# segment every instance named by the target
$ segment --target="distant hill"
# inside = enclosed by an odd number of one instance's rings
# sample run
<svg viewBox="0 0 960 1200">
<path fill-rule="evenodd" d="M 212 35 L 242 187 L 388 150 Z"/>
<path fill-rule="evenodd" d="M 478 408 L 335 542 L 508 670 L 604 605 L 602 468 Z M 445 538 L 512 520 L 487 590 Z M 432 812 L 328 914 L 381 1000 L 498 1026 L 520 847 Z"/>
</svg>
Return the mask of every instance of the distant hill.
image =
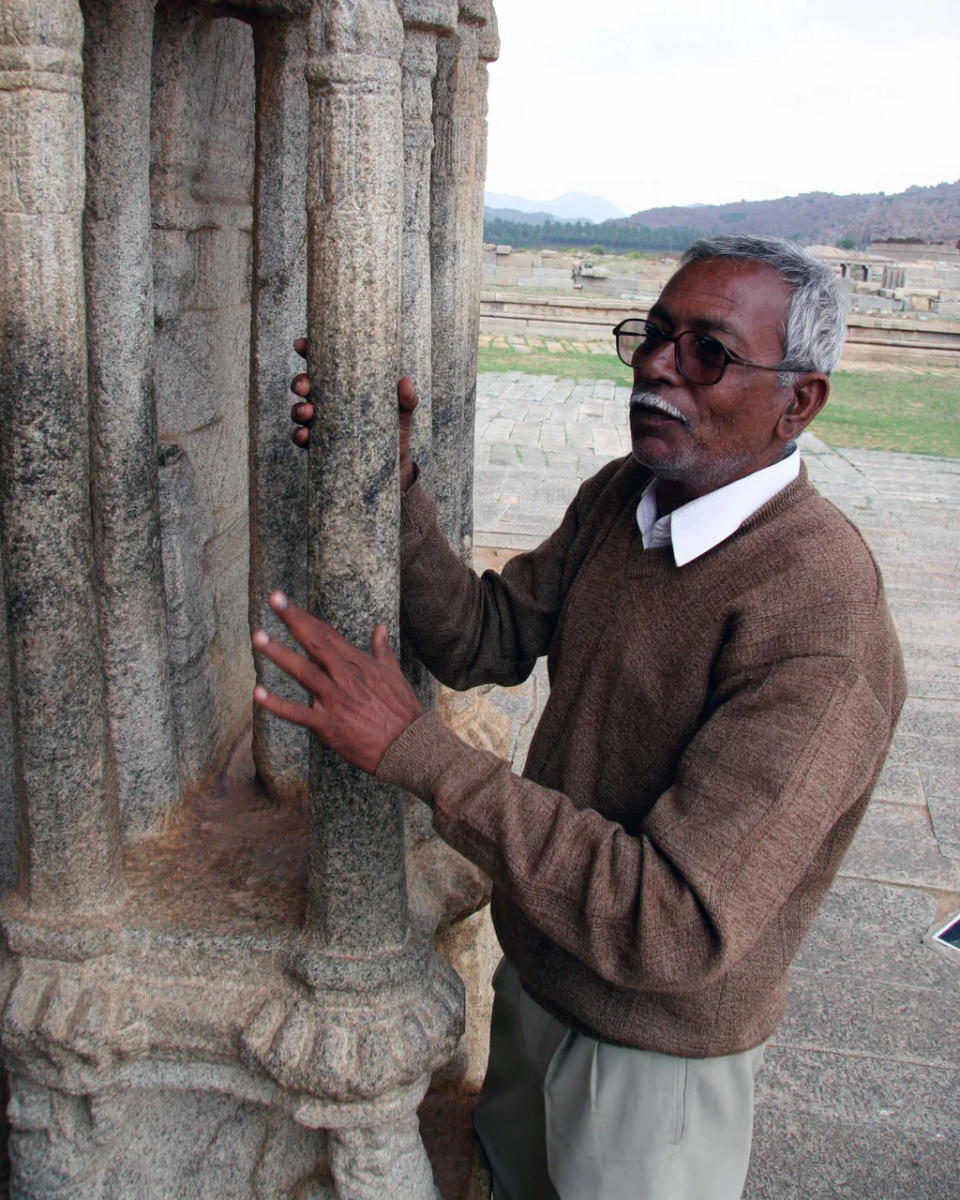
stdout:
<svg viewBox="0 0 960 1200">
<path fill-rule="evenodd" d="M 844 238 L 857 247 L 871 241 L 893 237 L 919 241 L 945 241 L 960 238 L 960 180 L 928 187 L 914 186 L 899 194 L 882 193 L 839 195 L 819 191 L 767 201 L 743 201 L 721 205 L 693 205 L 647 209 L 631 215 L 625 223 L 644 229 L 695 228 L 705 234 L 736 233 L 766 234 L 790 238 L 804 244 L 834 244 Z"/>
<path fill-rule="evenodd" d="M 514 195 L 485 192 L 485 209 L 494 216 L 507 220 L 528 220 L 536 217 L 535 223 L 544 223 L 548 218 L 577 221 L 582 220 L 599 222 L 610 219 L 624 218 L 626 214 L 605 199 L 580 192 L 569 192 L 552 200 L 532 200 Z"/>
<path fill-rule="evenodd" d="M 526 225 L 542 225 L 558 220 L 552 213 L 541 211 L 527 211 L 514 208 L 492 208 L 485 205 L 484 210 L 484 217 L 485 221 L 497 220 L 511 222 Z"/>
</svg>

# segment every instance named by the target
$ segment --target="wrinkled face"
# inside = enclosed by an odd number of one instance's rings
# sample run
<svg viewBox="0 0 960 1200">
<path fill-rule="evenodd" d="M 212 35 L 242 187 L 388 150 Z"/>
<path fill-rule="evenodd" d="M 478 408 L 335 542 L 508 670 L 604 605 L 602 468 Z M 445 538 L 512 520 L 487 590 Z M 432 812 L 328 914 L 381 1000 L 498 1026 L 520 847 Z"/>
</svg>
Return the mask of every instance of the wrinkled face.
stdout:
<svg viewBox="0 0 960 1200">
<path fill-rule="evenodd" d="M 634 389 L 630 407 L 630 424 L 634 457 L 684 499 L 693 499 L 778 460 L 787 441 L 776 429 L 781 416 L 792 400 L 792 390 L 778 387 L 776 374 L 728 362 L 721 380 L 708 386 L 691 383 L 677 372 L 674 343 L 666 343 L 648 356 L 637 355 L 634 360 Z M 670 280 L 647 318 L 669 336 L 690 329 L 717 337 L 734 354 L 755 363 L 775 365 L 782 359 L 781 330 L 785 325 L 792 290 L 769 265 L 719 258 L 691 262 Z"/>
</svg>

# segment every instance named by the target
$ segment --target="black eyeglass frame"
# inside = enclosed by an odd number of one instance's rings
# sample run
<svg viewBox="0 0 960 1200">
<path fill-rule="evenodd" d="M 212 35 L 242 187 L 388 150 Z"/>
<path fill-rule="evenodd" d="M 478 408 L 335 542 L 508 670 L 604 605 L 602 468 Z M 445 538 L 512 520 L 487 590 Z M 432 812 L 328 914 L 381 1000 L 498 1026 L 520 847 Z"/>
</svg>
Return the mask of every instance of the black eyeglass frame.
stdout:
<svg viewBox="0 0 960 1200">
<path fill-rule="evenodd" d="M 693 330 L 683 330 L 673 335 L 667 335 L 653 322 L 636 318 L 627 318 L 612 329 L 618 356 L 627 367 L 633 367 L 633 359 L 642 348 L 648 331 L 653 330 L 658 338 L 657 344 L 646 350 L 645 354 L 652 354 L 663 345 L 673 342 L 676 369 L 683 378 L 700 386 L 712 386 L 721 380 L 728 363 L 761 370 L 792 373 L 798 369 L 779 365 L 773 366 L 751 362 L 730 351 L 719 338 Z M 680 361 L 680 339 L 688 335 L 703 339 L 719 346 L 724 356 L 716 378 L 706 381 L 692 378 L 682 369 Z M 629 361 L 621 351 L 621 337 L 628 335 L 642 338 Z M 635 330 L 626 331 L 623 327 L 628 324 L 638 324 L 642 326 L 642 333 Z"/>
</svg>

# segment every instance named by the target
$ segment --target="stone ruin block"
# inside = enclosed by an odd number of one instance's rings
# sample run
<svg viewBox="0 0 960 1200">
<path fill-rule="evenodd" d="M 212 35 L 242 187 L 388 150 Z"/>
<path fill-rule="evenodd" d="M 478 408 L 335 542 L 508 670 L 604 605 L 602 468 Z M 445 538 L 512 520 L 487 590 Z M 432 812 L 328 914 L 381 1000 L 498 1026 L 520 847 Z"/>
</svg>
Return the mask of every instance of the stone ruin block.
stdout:
<svg viewBox="0 0 960 1200">
<path fill-rule="evenodd" d="M 484 167 L 486 67 L 498 50 L 489 0 L 245 0 L 229 6 L 179 0 L 8 0 L 0 27 L 0 347 L 0 822 L 0 1032 L 8 1086 L 12 1197 L 231 1197 L 426 1200 L 436 1194 L 415 1114 L 432 1074 L 451 1059 L 463 1026 L 463 985 L 434 947 L 436 934 L 483 906 L 486 883 L 429 837 L 422 812 L 251 708 L 250 628 L 272 624 L 265 595 L 279 584 L 358 638 L 380 619 L 397 633 L 395 378 L 406 370 L 423 397 L 417 456 L 439 500 L 445 533 L 462 554 L 470 553 L 473 412 Z M 290 342 L 306 329 L 320 418 L 307 456 L 289 444 L 288 380 L 301 367 Z"/>
</svg>

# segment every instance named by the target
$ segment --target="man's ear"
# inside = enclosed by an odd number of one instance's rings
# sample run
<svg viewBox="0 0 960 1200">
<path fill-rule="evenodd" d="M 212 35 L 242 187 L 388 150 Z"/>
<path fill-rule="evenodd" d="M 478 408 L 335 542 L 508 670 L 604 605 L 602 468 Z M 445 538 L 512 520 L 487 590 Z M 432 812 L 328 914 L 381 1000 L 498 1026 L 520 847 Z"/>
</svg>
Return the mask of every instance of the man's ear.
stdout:
<svg viewBox="0 0 960 1200">
<path fill-rule="evenodd" d="M 777 432 L 785 441 L 794 440 L 811 421 L 818 415 L 829 395 L 829 380 L 827 376 L 819 373 L 804 373 L 797 376 L 790 388 L 790 397 L 782 412 L 777 425 Z"/>
</svg>

